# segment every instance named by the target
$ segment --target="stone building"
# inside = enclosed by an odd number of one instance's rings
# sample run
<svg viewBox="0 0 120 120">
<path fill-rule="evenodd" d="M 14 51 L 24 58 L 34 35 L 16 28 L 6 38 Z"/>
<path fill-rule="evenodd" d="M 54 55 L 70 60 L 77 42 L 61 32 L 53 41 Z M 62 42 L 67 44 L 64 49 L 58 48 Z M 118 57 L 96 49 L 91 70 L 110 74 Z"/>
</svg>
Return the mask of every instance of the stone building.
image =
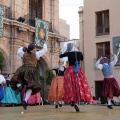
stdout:
<svg viewBox="0 0 120 120">
<path fill-rule="evenodd" d="M 5 59 L 4 63 L 6 65 L 5 66 L 3 70 L 3 74 L 12 73 L 22 64 L 22 62 L 21 58 L 17 55 L 17 51 L 20 46 L 24 44 L 25 44 L 27 47 L 29 43 L 34 43 L 35 39 L 35 19 L 36 17 L 49 22 L 48 44 L 48 50 L 46 54 L 39 60 L 38 64 L 39 70 L 40 68 L 41 75 L 43 75 L 43 71 L 48 68 L 50 68 L 56 66 L 58 62 L 60 52 L 60 44 L 58 41 L 59 38 L 67 39 L 66 35 L 69 36 L 69 33 L 67 32 L 65 37 L 64 36 L 60 34 L 59 23 L 59 0 L 0 0 L 0 4 L 4 6 L 3 31 L 4 33 L 2 38 L 0 38 L 0 51 L 3 55 Z M 25 20 L 24 22 L 20 21 L 20 17 L 25 18 Z M 67 27 L 66 26 L 66 31 L 68 31 L 69 28 Z M 39 46 L 37 49 L 41 49 Z M 21 29 L 22 27 L 22 31 Z"/>
<path fill-rule="evenodd" d="M 117 55 L 118 53 L 118 61 L 113 71 L 114 76 L 120 85 L 120 56 L 119 52 L 120 48 L 120 24 L 118 24 L 120 20 L 120 18 L 117 13 L 120 9 L 119 5 L 120 3 L 120 1 L 116 1 L 92 0 L 84 0 L 84 6 L 79 8 L 80 26 L 80 44 L 83 46 L 80 46 L 81 51 L 85 52 L 84 53 L 84 66 L 85 72 L 89 82 L 93 95 L 94 97 L 95 95 L 98 99 L 100 97 L 103 101 L 104 103 L 104 98 L 102 97 L 102 93 L 103 77 L 102 72 L 96 68 L 95 69 L 95 64 L 96 60 L 102 56 L 106 56 L 110 58 L 111 60 L 111 52 L 113 55 L 113 53 Z"/>
</svg>

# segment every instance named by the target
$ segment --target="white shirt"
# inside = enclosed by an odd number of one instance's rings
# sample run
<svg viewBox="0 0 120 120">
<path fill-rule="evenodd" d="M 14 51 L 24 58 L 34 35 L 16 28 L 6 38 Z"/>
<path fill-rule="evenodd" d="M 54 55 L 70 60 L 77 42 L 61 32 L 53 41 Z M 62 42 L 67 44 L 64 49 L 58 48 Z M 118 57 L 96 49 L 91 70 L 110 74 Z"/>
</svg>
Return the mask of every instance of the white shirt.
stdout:
<svg viewBox="0 0 120 120">
<path fill-rule="evenodd" d="M 6 81 L 3 75 L 0 74 L 0 84 L 5 83 L 6 83 Z"/>
<path fill-rule="evenodd" d="M 48 45 L 44 44 L 42 50 L 36 51 L 36 57 L 38 61 L 39 59 L 39 58 L 47 52 L 47 46 Z M 19 55 L 22 59 L 24 54 L 23 47 L 20 47 L 17 52 L 18 56 Z"/>
<path fill-rule="evenodd" d="M 58 66 L 57 69 L 61 71 L 64 71 L 64 67 L 62 66 L 63 67 Z"/>
<path fill-rule="evenodd" d="M 109 63 L 112 65 L 112 67 L 117 63 L 118 59 L 116 55 L 114 53 L 113 61 Z M 100 59 L 96 62 L 95 66 L 99 69 L 102 70 L 103 68 L 103 64 L 100 64 L 100 60 L 102 59 Z M 107 65 L 109 64 L 107 63 L 103 63 Z"/>
</svg>

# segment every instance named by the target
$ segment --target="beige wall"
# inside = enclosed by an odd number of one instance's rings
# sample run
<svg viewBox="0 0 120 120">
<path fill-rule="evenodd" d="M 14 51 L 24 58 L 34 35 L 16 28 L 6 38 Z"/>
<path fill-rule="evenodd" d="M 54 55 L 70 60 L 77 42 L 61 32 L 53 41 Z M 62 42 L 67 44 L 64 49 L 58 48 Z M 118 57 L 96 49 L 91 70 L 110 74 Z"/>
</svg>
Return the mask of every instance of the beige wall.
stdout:
<svg viewBox="0 0 120 120">
<path fill-rule="evenodd" d="M 94 64 L 95 66 L 95 59 L 93 58 L 96 58 L 96 43 L 108 41 L 110 41 L 110 49 L 111 53 L 113 53 L 112 42 L 112 37 L 119 36 L 120 36 L 120 19 L 119 15 L 120 7 L 120 1 L 118 0 L 112 1 L 114 0 L 84 0 L 84 53 L 85 61 L 84 59 L 85 65 L 85 72 L 89 82 L 90 86 L 91 87 L 95 87 L 95 81 L 98 80 L 103 80 L 103 76 L 100 70 L 95 69 Z M 95 12 L 104 10 L 108 9 L 109 9 L 109 13 L 110 27 L 110 34 L 108 35 L 96 36 L 96 23 Z M 120 75 L 119 70 L 120 72 L 120 67 L 114 67 L 114 75 L 115 77 L 119 83 L 120 85 Z M 92 89 L 93 94 L 94 96 L 94 89 Z"/>
<path fill-rule="evenodd" d="M 62 19 L 59 19 L 59 33 L 63 36 L 68 38 L 66 39 L 70 39 L 70 25 L 66 24 L 66 21 Z"/>
</svg>

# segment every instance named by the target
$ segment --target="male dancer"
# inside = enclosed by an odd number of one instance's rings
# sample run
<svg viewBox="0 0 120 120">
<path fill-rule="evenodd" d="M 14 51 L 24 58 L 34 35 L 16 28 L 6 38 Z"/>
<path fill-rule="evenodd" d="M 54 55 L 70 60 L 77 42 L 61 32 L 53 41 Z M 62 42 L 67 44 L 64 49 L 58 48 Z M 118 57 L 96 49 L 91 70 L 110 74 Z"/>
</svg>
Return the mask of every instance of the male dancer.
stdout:
<svg viewBox="0 0 120 120">
<path fill-rule="evenodd" d="M 103 57 L 103 59 L 102 57 L 97 61 L 95 65 L 98 69 L 102 70 L 102 72 L 104 76 L 104 81 L 103 86 L 102 95 L 108 99 L 108 103 L 107 107 L 110 109 L 112 109 L 114 108 L 110 105 L 112 104 L 111 101 L 113 98 L 113 96 L 117 96 L 117 98 L 120 94 L 120 88 L 118 84 L 113 75 L 112 69 L 113 67 L 117 62 L 117 60 L 118 60 L 116 55 L 115 54 L 111 55 L 113 56 L 113 61 L 109 62 L 109 59 L 107 57 Z M 103 60 L 103 62 L 101 65 L 100 62 L 102 60 Z"/>
</svg>

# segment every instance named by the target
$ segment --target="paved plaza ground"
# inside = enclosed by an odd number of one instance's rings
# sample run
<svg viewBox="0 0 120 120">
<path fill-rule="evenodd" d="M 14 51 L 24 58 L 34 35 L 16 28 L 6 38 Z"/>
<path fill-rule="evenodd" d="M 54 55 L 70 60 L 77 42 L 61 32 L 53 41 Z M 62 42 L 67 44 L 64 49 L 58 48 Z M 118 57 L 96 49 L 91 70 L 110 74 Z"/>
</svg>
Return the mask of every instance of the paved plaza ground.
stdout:
<svg viewBox="0 0 120 120">
<path fill-rule="evenodd" d="M 45 106 L 39 105 L 41 106 L 28 106 L 28 110 L 23 110 L 22 106 L 10 107 L 0 107 L 0 120 L 120 120 L 120 106 L 113 106 L 114 109 L 109 109 L 105 106 L 91 105 L 79 105 L 80 111 L 81 112 L 76 112 L 73 107 L 69 106 L 64 106 L 60 108 L 56 109 L 55 109 L 53 105 L 43 105 Z M 21 111 L 24 111 L 24 114 L 21 114 Z"/>
</svg>

